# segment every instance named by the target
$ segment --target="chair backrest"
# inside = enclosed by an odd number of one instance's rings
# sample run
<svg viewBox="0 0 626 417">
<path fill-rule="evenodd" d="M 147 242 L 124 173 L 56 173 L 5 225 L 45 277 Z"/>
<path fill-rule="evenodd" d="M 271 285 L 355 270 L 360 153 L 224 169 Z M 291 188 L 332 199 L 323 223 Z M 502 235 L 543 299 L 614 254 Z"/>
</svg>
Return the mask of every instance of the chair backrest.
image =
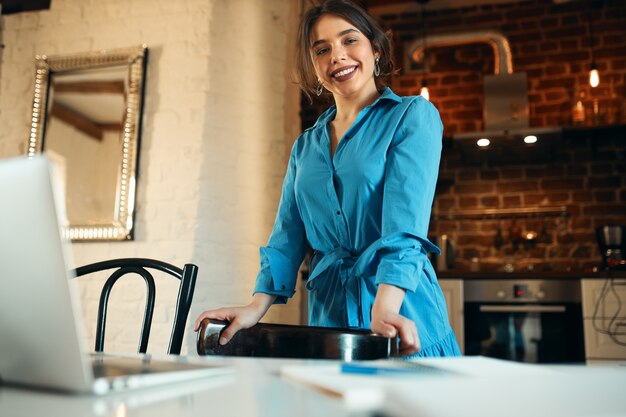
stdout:
<svg viewBox="0 0 626 417">
<path fill-rule="evenodd" d="M 140 353 L 146 353 L 152 321 L 156 289 L 154 279 L 147 268 L 164 272 L 180 280 L 173 327 L 168 349 L 168 354 L 180 354 L 186 324 L 192 301 L 198 269 L 195 264 L 185 264 L 182 270 L 170 264 L 156 260 L 144 258 L 123 258 L 98 262 L 80 267 L 75 270 L 76 278 L 92 273 L 106 270 L 115 269 L 105 283 L 101 292 L 98 311 L 97 326 L 95 341 L 95 352 L 103 352 L 108 299 L 113 286 L 121 277 L 130 273 L 138 274 L 145 280 L 147 288 L 146 304 L 138 351 Z"/>
</svg>

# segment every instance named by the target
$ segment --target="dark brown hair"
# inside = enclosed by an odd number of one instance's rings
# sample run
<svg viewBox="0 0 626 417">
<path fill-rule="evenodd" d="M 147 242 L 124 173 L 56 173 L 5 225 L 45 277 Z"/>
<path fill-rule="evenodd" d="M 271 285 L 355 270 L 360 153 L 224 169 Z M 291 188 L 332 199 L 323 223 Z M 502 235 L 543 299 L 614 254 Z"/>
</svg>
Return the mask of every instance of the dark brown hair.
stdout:
<svg viewBox="0 0 626 417">
<path fill-rule="evenodd" d="M 380 75 L 375 77 L 378 88 L 386 85 L 386 78 L 393 72 L 394 68 L 390 35 L 383 30 L 380 26 L 367 12 L 350 0 L 327 0 L 322 3 L 307 10 L 301 21 L 298 36 L 296 60 L 297 58 L 296 81 L 309 99 L 316 91 L 318 82 L 310 54 L 312 28 L 320 17 L 325 14 L 333 14 L 346 20 L 355 27 L 369 39 L 374 51 L 380 53 L 379 61 Z"/>
</svg>

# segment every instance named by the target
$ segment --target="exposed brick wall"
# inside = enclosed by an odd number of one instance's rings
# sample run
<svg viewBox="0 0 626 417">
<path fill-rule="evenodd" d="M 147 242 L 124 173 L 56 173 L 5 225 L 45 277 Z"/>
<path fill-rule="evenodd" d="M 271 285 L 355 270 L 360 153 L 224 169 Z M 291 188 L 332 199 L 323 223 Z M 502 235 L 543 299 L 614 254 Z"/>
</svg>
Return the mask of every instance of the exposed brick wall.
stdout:
<svg viewBox="0 0 626 417">
<path fill-rule="evenodd" d="M 572 126 L 572 107 L 582 91 L 585 97 L 586 125 L 626 123 L 626 3 L 619 0 L 605 1 L 602 8 L 591 7 L 581 0 L 556 5 L 550 0 L 529 1 L 429 11 L 426 15 L 430 34 L 472 30 L 497 29 L 507 37 L 511 45 L 514 72 L 525 72 L 528 78 L 529 126 Z M 440 109 L 446 136 L 464 132 L 483 130 L 483 76 L 494 72 L 494 56 L 491 48 L 485 44 L 470 44 L 454 47 L 428 48 L 428 71 L 426 75 L 432 102 Z M 376 16 L 384 27 L 391 29 L 394 41 L 396 62 L 401 68 L 405 50 L 422 32 L 421 14 L 416 12 Z M 392 86 L 397 93 L 404 95 L 419 95 L 423 73 L 400 68 L 400 72 L 393 79 Z M 592 16 L 594 55 L 601 77 L 601 86 L 591 89 L 588 83 L 588 73 L 591 62 L 591 54 L 587 16 Z M 317 99 L 311 109 L 303 114 L 303 126 L 310 126 L 325 103 Z M 594 102 L 598 102 L 598 117 L 593 116 Z"/>
<path fill-rule="evenodd" d="M 426 14 L 428 27 L 432 33 L 488 29 L 498 29 L 510 41 L 514 72 L 525 72 L 528 78 L 529 126 L 567 126 L 572 124 L 572 108 L 581 91 L 585 94 L 584 104 L 587 111 L 586 124 L 612 124 L 620 121 L 626 123 L 626 109 L 623 104 L 626 93 L 626 4 L 620 0 L 605 1 L 602 8 L 591 7 L 581 0 L 556 5 L 550 0 L 538 0 L 522 2 L 468 7 L 456 10 L 431 11 Z M 484 44 L 471 44 L 455 47 L 429 48 L 427 81 L 431 92 L 431 100 L 440 109 L 447 136 L 462 132 L 482 130 L 483 88 L 483 75 L 494 73 L 494 59 L 492 49 Z M 380 21 L 392 30 L 396 47 L 396 61 L 402 64 L 406 46 L 421 35 L 422 26 L 421 15 L 417 13 L 406 13 L 398 15 L 381 15 Z M 401 73 L 394 80 L 393 85 L 397 92 L 406 95 L 419 94 L 423 73 Z M 588 16 L 592 16 L 594 55 L 601 77 L 601 85 L 593 89 L 588 85 L 588 72 L 591 61 Z M 592 117 L 593 104 L 597 100 L 599 117 Z"/>
<path fill-rule="evenodd" d="M 516 250 L 507 238 L 512 219 L 501 220 L 505 245 L 498 249 L 493 246 L 498 224 L 495 220 L 432 221 L 431 234 L 449 234 L 458 245 L 457 268 L 467 269 L 473 256 L 481 259 L 481 269 L 500 270 L 505 258 L 513 259 L 519 270 L 531 264 L 537 269 L 575 269 L 588 268 L 600 263 L 594 232 L 597 226 L 609 223 L 626 224 L 626 131 L 590 132 L 565 135 L 556 142 L 554 157 L 533 163 L 532 154 L 522 163 L 499 164 L 494 159 L 480 162 L 464 159 L 456 142 L 448 143 L 444 151 L 440 173 L 440 185 L 433 209 L 433 213 L 461 212 L 465 209 L 508 208 L 533 208 L 566 205 L 570 217 L 527 218 L 515 220 L 520 229 L 540 232 L 544 225 L 550 238 L 531 247 L 521 246 Z M 549 0 L 507 3 L 428 12 L 427 22 L 433 33 L 475 29 L 498 29 L 508 38 L 512 50 L 514 72 L 526 72 L 528 78 L 529 126 L 572 126 L 572 106 L 581 92 L 585 93 L 586 126 L 626 123 L 626 4 L 622 1 L 605 1 L 601 10 L 581 1 L 556 4 Z M 493 73 L 494 59 L 490 47 L 478 43 L 459 47 L 433 48 L 428 51 L 427 81 L 431 91 L 431 99 L 440 111 L 447 135 L 483 130 L 483 75 Z M 397 46 L 396 51 L 398 63 L 405 45 L 421 34 L 421 14 L 380 15 L 381 22 L 392 29 Z M 400 95 L 418 95 L 423 73 L 400 73 L 393 81 L 393 87 Z M 601 75 L 601 85 L 593 90 L 588 83 L 588 74 L 591 58 L 588 24 L 589 13 L 593 19 L 595 59 Z M 592 114 L 594 102 L 598 104 L 598 117 Z"/>
<path fill-rule="evenodd" d="M 535 270 L 573 270 L 588 269 L 599 265 L 600 257 L 595 238 L 595 227 L 606 224 L 626 224 L 626 128 L 615 128 L 581 132 L 566 132 L 561 139 L 554 139 L 555 155 L 544 163 L 500 164 L 490 159 L 477 163 L 473 160 L 464 160 L 456 144 L 446 141 L 442 157 L 439 186 L 436 194 L 430 231 L 431 237 L 447 233 L 457 245 L 456 269 L 467 270 L 473 257 L 480 258 L 480 269 L 490 271 L 501 270 L 505 262 L 514 261 L 517 270 L 524 270 L 531 264 Z M 472 220 L 443 220 L 448 213 L 462 213 L 467 210 L 523 208 L 566 207 L 568 216 L 519 216 L 514 220 L 510 218 L 496 219 L 490 217 Z M 509 229 L 514 222 L 523 232 L 534 231 L 543 236 L 533 245 L 519 245 L 516 250 L 509 236 Z M 502 228 L 503 246 L 497 249 L 494 245 L 498 227 Z"/>
<path fill-rule="evenodd" d="M 589 268 L 599 264 L 600 258 L 595 239 L 595 227 L 609 223 L 626 223 L 626 130 L 571 131 L 550 143 L 549 148 L 503 150 L 506 154 L 520 154 L 523 158 L 508 157 L 506 164 L 496 156 L 478 159 L 466 156 L 457 142 L 447 139 L 445 143 L 430 235 L 448 234 L 457 245 L 456 269 L 468 269 L 472 258 L 479 257 L 482 270 L 500 270 L 505 260 L 513 260 L 519 270 L 532 264 L 536 270 L 553 269 L 557 270 Z M 585 94 L 586 126 L 626 124 L 626 3 L 617 0 L 605 1 L 603 8 L 589 7 L 588 2 L 576 1 L 557 4 L 549 0 L 537 0 L 432 11 L 427 12 L 429 31 L 443 33 L 476 29 L 498 29 L 507 37 L 512 47 L 514 72 L 526 72 L 528 78 L 529 124 L 536 127 L 557 126 L 572 128 L 572 106 L 581 91 Z M 464 46 L 428 49 L 428 79 L 432 101 L 440 110 L 447 138 L 457 133 L 483 130 L 483 76 L 494 72 L 494 59 L 492 49 L 483 43 Z M 539 233 L 545 228 L 547 239 L 531 247 L 520 245 L 515 251 L 507 236 L 512 220 L 437 220 L 437 216 L 471 209 L 534 208 L 566 206 L 569 217 L 519 218 L 515 221 L 522 231 L 533 230 Z M 397 64 L 402 65 L 404 48 L 422 34 L 421 12 L 403 12 L 376 16 L 383 25 L 393 31 Z M 419 95 L 423 72 L 401 71 L 392 79 L 392 88 L 400 95 Z M 588 29 L 588 14 L 593 18 L 595 59 L 601 75 L 601 85 L 594 89 L 589 88 L 588 75 L 591 57 Z M 327 104 L 317 101 L 311 107 L 303 100 L 303 128 L 313 123 L 316 116 Z M 498 250 L 493 245 L 499 222 L 503 231 L 504 245 Z M 594 100 L 598 105 L 598 117 L 592 114 Z"/>
</svg>

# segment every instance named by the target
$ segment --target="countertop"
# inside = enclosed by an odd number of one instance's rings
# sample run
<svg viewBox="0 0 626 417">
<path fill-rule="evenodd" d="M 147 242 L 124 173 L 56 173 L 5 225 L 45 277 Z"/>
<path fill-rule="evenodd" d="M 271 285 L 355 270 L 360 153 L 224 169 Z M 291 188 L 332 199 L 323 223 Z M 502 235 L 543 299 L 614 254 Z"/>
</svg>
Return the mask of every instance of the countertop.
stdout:
<svg viewBox="0 0 626 417">
<path fill-rule="evenodd" d="M 542 271 L 514 272 L 510 273 L 504 272 L 496 272 L 490 271 L 480 272 L 457 270 L 436 272 L 439 279 L 463 279 L 468 280 L 487 279 L 510 279 L 514 280 L 535 279 L 552 279 L 569 280 L 567 279 L 578 280 L 583 278 L 590 279 L 626 278 L 626 271 L 599 271 L 595 272 L 575 271 Z"/>
</svg>

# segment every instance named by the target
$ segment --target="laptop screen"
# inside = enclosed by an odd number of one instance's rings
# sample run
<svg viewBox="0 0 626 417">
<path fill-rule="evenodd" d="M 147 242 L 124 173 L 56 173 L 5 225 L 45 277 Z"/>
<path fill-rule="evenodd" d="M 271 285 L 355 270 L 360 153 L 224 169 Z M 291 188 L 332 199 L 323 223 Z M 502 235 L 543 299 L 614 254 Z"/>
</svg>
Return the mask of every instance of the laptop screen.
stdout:
<svg viewBox="0 0 626 417">
<path fill-rule="evenodd" d="M 19 158 L 0 161 L 0 234 L 0 276 L 3 282 L 0 298 L 0 378 L 5 381 L 21 384 L 72 390 L 86 390 L 92 383 L 91 367 L 82 358 L 84 338 L 78 297 L 72 295 L 76 291 L 68 273 L 67 256 L 70 250 L 62 240 L 57 215 L 58 211 L 53 193 L 51 167 L 43 155 L 31 159 Z"/>
<path fill-rule="evenodd" d="M 88 392 L 103 394 L 110 391 L 156 385 L 232 373 L 234 368 L 225 362 L 191 363 L 180 357 L 173 357 L 169 360 L 153 360 L 147 355 L 128 358 L 106 357 L 104 362 L 96 360 L 97 368 L 109 367 L 108 378 L 94 378 L 92 359 L 88 357 L 80 304 L 76 283 L 69 274 L 69 245 L 62 237 L 57 214 L 62 212 L 54 202 L 63 201 L 54 197 L 54 179 L 49 163 L 43 155 L 32 159 L 20 158 L 0 161 L 0 277 L 2 284 L 0 295 L 0 381 L 13 384 L 66 391 Z"/>
</svg>

